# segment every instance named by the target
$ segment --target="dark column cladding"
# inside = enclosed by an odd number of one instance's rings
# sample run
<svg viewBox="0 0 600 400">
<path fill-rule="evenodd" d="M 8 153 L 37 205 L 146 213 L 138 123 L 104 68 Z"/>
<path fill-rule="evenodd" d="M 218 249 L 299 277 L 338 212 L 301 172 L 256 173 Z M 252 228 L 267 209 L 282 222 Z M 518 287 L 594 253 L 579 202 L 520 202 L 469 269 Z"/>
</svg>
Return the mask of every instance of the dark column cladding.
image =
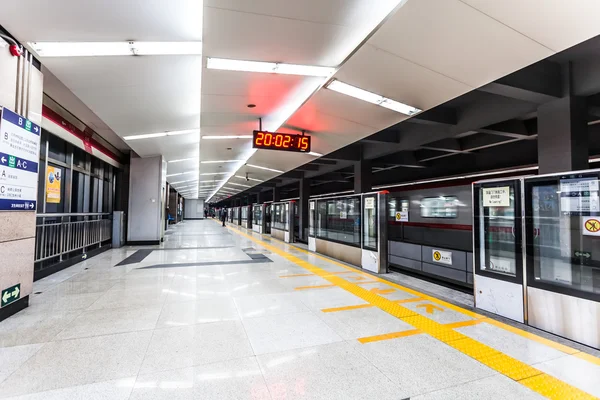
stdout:
<svg viewBox="0 0 600 400">
<path fill-rule="evenodd" d="M 585 98 L 569 96 L 541 105 L 538 109 L 538 157 L 539 173 L 543 174 L 588 169 L 589 147 L 587 125 L 587 111 Z"/>
<path fill-rule="evenodd" d="M 354 164 L 354 193 L 365 193 L 371 191 L 372 187 L 372 180 L 371 161 L 363 159 L 364 160 L 359 161 Z"/>
<path fill-rule="evenodd" d="M 299 234 L 302 240 L 308 241 L 309 215 L 309 207 L 310 185 L 310 181 L 305 178 L 299 181 Z"/>
<path fill-rule="evenodd" d="M 261 192 L 258 192 L 256 198 L 256 200 L 257 204 L 261 204 L 265 202 L 265 193 Z"/>
<path fill-rule="evenodd" d="M 278 187 L 274 187 L 273 190 L 273 202 L 277 202 L 280 201 L 280 188 Z"/>
</svg>

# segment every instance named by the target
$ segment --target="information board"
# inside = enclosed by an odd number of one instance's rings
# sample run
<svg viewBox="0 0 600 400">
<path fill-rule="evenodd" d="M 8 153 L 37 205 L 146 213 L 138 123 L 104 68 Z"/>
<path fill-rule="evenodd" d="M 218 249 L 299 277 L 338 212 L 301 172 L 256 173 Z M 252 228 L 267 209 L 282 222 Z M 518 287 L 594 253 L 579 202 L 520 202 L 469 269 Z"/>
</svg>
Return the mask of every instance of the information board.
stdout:
<svg viewBox="0 0 600 400">
<path fill-rule="evenodd" d="M 482 192 L 483 204 L 484 207 L 510 207 L 510 186 L 504 187 L 482 188 Z"/>
<path fill-rule="evenodd" d="M 364 199 L 365 209 L 375 209 L 375 198 L 373 197 L 367 197 Z"/>
<path fill-rule="evenodd" d="M 58 167 L 50 166 L 50 164 L 47 168 L 46 179 L 46 203 L 61 203 L 61 189 L 62 173 L 62 169 Z"/>
<path fill-rule="evenodd" d="M 599 183 L 598 179 L 594 177 L 587 178 L 563 179 L 560 182 L 560 207 L 562 213 L 570 215 L 589 215 L 588 213 L 600 212 Z"/>
<path fill-rule="evenodd" d="M 4 107 L 2 111 L 0 122 L 0 210 L 8 211 L 36 210 L 39 151 L 41 127 Z"/>
</svg>

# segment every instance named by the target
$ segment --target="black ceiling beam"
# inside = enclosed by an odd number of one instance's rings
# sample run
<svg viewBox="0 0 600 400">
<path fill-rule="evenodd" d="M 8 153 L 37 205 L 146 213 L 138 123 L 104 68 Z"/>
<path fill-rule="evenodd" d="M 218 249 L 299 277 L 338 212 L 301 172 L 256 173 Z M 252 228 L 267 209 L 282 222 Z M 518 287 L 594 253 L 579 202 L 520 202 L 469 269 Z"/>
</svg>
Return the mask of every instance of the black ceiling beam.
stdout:
<svg viewBox="0 0 600 400">
<path fill-rule="evenodd" d="M 319 165 L 308 163 L 310 164 L 305 164 L 295 168 L 295 170 L 302 171 L 318 171 L 320 167 Z"/>
<path fill-rule="evenodd" d="M 365 138 L 360 141 L 362 143 L 397 143 L 399 140 L 399 131 L 392 128 L 388 128 L 369 136 Z"/>
<path fill-rule="evenodd" d="M 362 149 L 360 145 L 353 144 L 337 150 L 320 158 L 327 160 L 350 161 L 360 161 L 362 154 Z"/>
<path fill-rule="evenodd" d="M 466 150 L 470 151 L 474 151 L 514 142 L 521 139 L 509 138 L 503 136 L 487 134 L 480 134 L 460 139 L 462 147 Z"/>
<path fill-rule="evenodd" d="M 422 149 L 436 150 L 445 152 L 454 153 L 460 153 L 464 152 L 459 141 L 454 138 L 449 138 L 426 144 L 425 146 L 421 146 Z"/>
<path fill-rule="evenodd" d="M 372 167 L 378 168 L 385 168 L 393 166 L 397 167 L 416 168 L 425 168 L 426 166 L 416 157 L 414 153 L 409 151 L 392 154 L 379 158 L 372 160 Z"/>
<path fill-rule="evenodd" d="M 496 124 L 491 125 L 477 130 L 482 133 L 497 135 L 508 137 L 516 139 L 532 139 L 536 138 L 537 134 L 536 130 L 531 130 L 528 126 L 527 121 L 513 119 Z"/>
<path fill-rule="evenodd" d="M 600 56 L 596 56 L 594 57 L 587 57 L 580 60 L 570 63 L 571 81 L 571 94 L 578 96 L 589 96 L 594 95 L 600 92 Z"/>
<path fill-rule="evenodd" d="M 430 125 L 456 125 L 458 119 L 457 116 L 457 110 L 454 108 L 442 106 L 439 106 L 416 115 L 407 121 L 411 123 L 414 123 Z"/>
<path fill-rule="evenodd" d="M 321 157 L 310 162 L 310 164 L 317 165 L 333 165 L 337 164 L 337 162 L 336 160 L 332 160 L 324 159 Z"/>
<path fill-rule="evenodd" d="M 279 178 L 298 180 L 304 178 L 304 172 L 296 169 L 284 173 L 279 176 Z M 284 186 L 289 183 L 285 183 L 282 185 L 278 185 L 280 186 Z"/>
<path fill-rule="evenodd" d="M 541 61 L 529 66 L 497 80 L 478 89 L 480 91 L 511 98 L 538 104 L 542 104 L 562 97 L 563 89 L 563 76 L 560 64 L 549 61 Z"/>
</svg>

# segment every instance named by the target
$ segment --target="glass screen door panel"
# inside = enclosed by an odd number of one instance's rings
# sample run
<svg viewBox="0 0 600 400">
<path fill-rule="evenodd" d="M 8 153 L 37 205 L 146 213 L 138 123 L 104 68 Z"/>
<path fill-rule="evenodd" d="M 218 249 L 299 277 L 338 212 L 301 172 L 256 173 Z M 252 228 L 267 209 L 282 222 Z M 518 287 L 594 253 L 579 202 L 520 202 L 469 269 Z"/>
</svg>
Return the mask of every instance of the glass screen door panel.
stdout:
<svg viewBox="0 0 600 400">
<path fill-rule="evenodd" d="M 513 182 L 495 182 L 491 184 L 486 184 L 476 187 L 477 211 L 475 220 L 476 264 L 477 273 L 495 278 L 513 281 L 522 281 L 521 271 L 522 263 L 521 234 L 520 197 L 519 186 Z"/>
</svg>

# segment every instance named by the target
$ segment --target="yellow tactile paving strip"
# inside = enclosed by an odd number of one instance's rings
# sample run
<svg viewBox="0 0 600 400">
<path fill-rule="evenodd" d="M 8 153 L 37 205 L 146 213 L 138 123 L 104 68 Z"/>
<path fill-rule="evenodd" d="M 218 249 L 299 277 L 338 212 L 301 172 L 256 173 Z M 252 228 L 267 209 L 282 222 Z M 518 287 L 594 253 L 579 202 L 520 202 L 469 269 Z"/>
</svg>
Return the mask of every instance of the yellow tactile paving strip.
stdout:
<svg viewBox="0 0 600 400">
<path fill-rule="evenodd" d="M 328 281 L 333 285 L 342 288 L 369 303 L 413 326 L 414 330 L 393 333 L 388 335 L 407 336 L 419 333 L 426 333 L 453 348 L 546 397 L 552 399 L 594 399 L 597 398 L 577 388 L 488 346 L 452 329 L 452 324 L 446 325 L 432 320 L 407 308 L 396 302 L 379 295 L 373 290 L 368 290 L 299 258 L 287 252 L 236 229 L 237 233 L 262 246 L 274 253 L 304 268 L 310 272 Z M 567 354 L 578 355 L 579 351 L 495 321 L 473 312 L 416 291 L 367 274 L 362 274 L 365 276 L 437 304 L 469 316 L 475 319 L 484 319 L 488 322 L 522 336 L 531 338 L 537 341 L 554 343 L 553 348 L 559 348 Z M 295 250 L 307 253 L 347 269 L 351 268 L 319 255 L 295 248 Z M 587 358 L 596 358 L 586 354 Z"/>
</svg>

